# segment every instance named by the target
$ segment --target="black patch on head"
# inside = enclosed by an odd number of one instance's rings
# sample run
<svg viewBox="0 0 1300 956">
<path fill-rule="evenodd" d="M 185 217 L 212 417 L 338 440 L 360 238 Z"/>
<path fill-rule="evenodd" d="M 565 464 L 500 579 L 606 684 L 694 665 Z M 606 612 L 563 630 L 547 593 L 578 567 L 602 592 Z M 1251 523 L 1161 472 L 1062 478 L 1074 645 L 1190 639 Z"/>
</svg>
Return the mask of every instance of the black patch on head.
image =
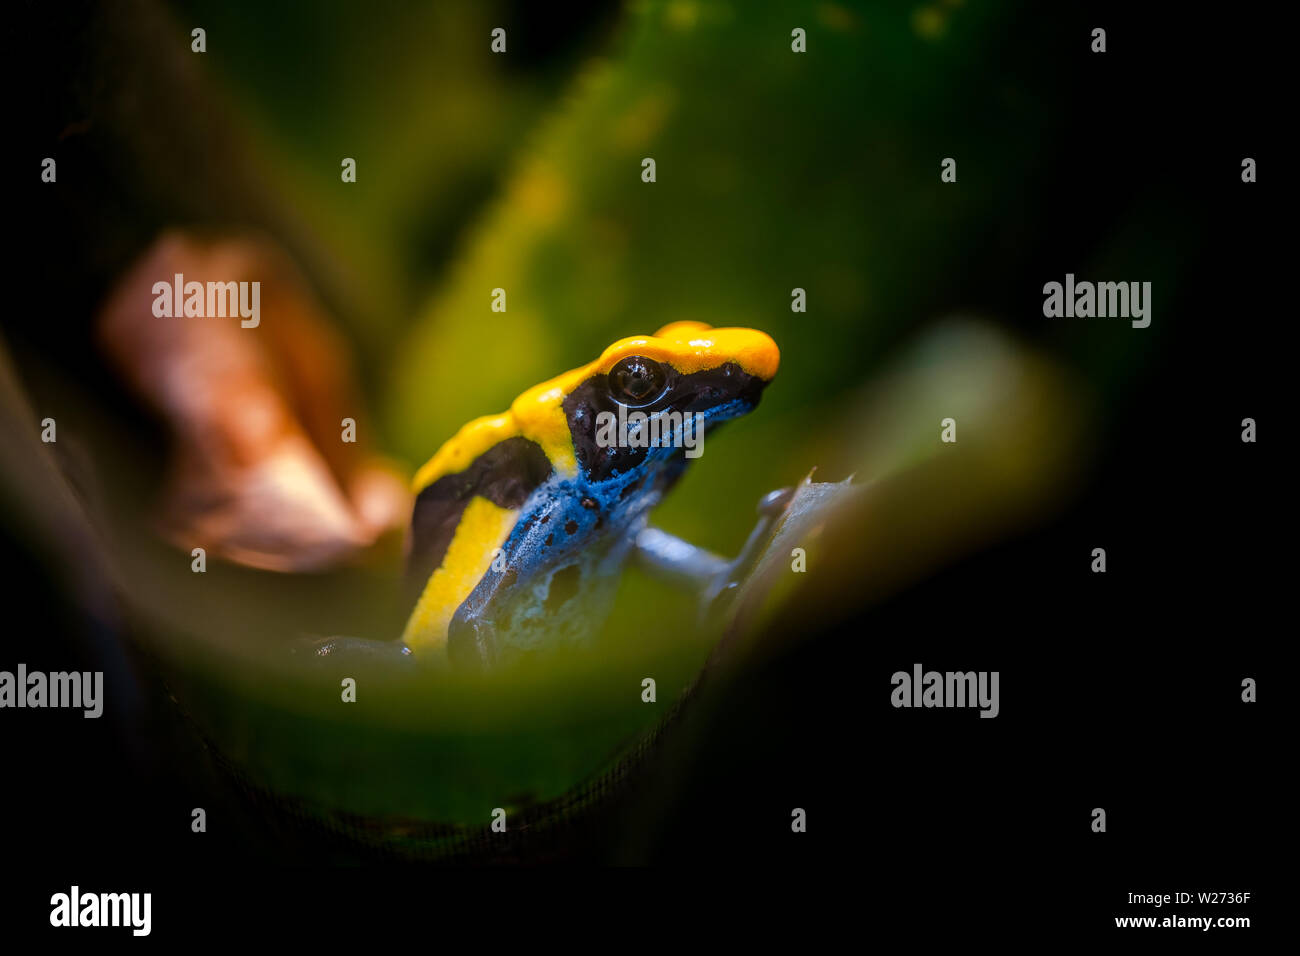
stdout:
<svg viewBox="0 0 1300 956">
<path fill-rule="evenodd" d="M 440 478 L 419 492 L 413 511 L 411 548 L 407 570 L 408 586 L 417 598 L 433 571 L 441 564 L 463 513 L 471 498 L 478 494 L 502 508 L 519 509 L 535 488 L 551 476 L 552 466 L 541 447 L 531 440 L 517 436 L 502 441 L 482 454 L 464 471 Z"/>
<path fill-rule="evenodd" d="M 566 522 L 564 528 L 566 533 L 571 535 L 578 529 L 578 525 L 576 521 L 570 520 Z"/>
<path fill-rule="evenodd" d="M 602 481 L 635 468 L 645 460 L 648 449 L 623 447 L 602 448 L 596 444 L 597 418 L 601 412 L 618 413 L 619 403 L 611 396 L 607 375 L 596 375 L 583 383 L 565 398 L 563 404 L 579 465 L 592 481 Z M 632 409 L 648 414 L 668 410 L 686 413 L 704 412 L 738 398 L 756 406 L 767 381 L 743 371 L 736 363 L 727 363 L 717 368 L 684 375 L 664 364 L 668 382 L 663 395 L 651 405 Z"/>
</svg>

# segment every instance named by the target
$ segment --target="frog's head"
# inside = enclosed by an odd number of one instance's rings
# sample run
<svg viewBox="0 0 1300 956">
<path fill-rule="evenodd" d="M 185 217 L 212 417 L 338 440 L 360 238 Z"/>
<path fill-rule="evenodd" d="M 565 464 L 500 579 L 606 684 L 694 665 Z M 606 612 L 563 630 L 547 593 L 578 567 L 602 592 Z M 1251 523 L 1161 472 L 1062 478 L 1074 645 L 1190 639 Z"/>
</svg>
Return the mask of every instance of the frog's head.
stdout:
<svg viewBox="0 0 1300 956">
<path fill-rule="evenodd" d="M 774 341 L 764 332 L 746 328 L 712 328 L 702 323 L 681 321 L 663 327 L 653 336 L 631 336 L 613 343 L 593 362 L 537 386 L 520 396 L 510 410 L 524 433 L 540 443 L 561 470 L 566 463 L 591 483 L 651 470 L 659 473 L 679 470 L 684 457 L 696 457 L 694 450 L 703 432 L 752 410 L 777 371 L 780 354 Z M 660 436 L 658 445 L 651 448 L 637 429 Z"/>
</svg>

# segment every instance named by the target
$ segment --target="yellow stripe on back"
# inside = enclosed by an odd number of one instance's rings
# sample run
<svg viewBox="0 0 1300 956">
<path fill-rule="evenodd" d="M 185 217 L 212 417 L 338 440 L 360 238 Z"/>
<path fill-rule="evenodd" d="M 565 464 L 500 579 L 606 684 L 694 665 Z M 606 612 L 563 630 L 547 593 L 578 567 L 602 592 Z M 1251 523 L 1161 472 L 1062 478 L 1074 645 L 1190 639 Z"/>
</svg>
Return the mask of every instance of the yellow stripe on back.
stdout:
<svg viewBox="0 0 1300 956">
<path fill-rule="evenodd" d="M 417 494 L 442 476 L 462 472 L 480 455 L 498 443 L 519 434 L 515 419 L 510 412 L 485 416 L 473 420 L 465 425 L 435 453 L 433 457 L 418 470 L 412 482 L 413 491 Z"/>
<path fill-rule="evenodd" d="M 491 563 L 493 552 L 504 544 L 517 519 L 518 511 L 501 507 L 480 496 L 474 496 L 468 503 L 440 565 L 430 577 L 408 622 L 403 637 L 404 643 L 413 650 L 436 649 L 445 646 L 450 621 L 456 610 L 486 573 Z"/>
</svg>

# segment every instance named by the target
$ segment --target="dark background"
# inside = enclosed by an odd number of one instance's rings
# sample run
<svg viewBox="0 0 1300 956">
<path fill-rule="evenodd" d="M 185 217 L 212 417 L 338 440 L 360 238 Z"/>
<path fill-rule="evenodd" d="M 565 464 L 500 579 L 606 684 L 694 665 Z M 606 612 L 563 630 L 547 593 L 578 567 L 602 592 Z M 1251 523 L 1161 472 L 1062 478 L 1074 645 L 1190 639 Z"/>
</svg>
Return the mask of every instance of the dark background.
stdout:
<svg viewBox="0 0 1300 956">
<path fill-rule="evenodd" d="M 1081 37 L 1104 19 L 1110 52 L 1042 50 L 1043 82 L 1069 87 L 1070 127 L 1046 195 L 1057 229 L 1036 236 L 1038 281 L 990 291 L 1031 337 L 1042 326 L 1040 282 L 1060 278 L 1107 223 L 1095 210 L 1171 178 L 1210 228 L 1190 254 L 1195 278 L 1171 303 L 1157 289 L 1155 323 L 1175 325 L 1155 360 L 1122 399 L 1086 492 L 1055 522 L 963 560 L 862 614 L 745 667 L 744 692 L 687 713 L 693 745 L 664 744 L 637 787 L 595 818 L 587 831 L 522 854 L 527 862 L 650 862 L 666 869 L 653 883 L 670 887 L 707 867 L 724 870 L 706 899 L 745 870 L 774 887 L 820 885 L 852 898 L 865 925 L 943 927 L 999 940 L 1029 927 L 1063 937 L 1115 931 L 1111 917 L 1152 913 L 1125 904 L 1128 892 L 1250 891 L 1248 907 L 1169 907 L 1156 915 L 1251 915 L 1254 928 L 1230 931 L 1232 944 L 1263 939 L 1279 856 L 1282 670 L 1283 574 L 1291 565 L 1282 385 L 1292 377 L 1281 183 L 1286 174 L 1275 139 L 1289 112 L 1280 105 L 1278 28 L 1248 6 L 1196 20 L 1190 8 L 1062 13 L 1061 33 Z M 152 890 L 156 936 L 210 914 L 199 888 L 222 889 L 268 917 L 340 899 L 354 913 L 383 912 L 417 885 L 450 899 L 456 876 L 300 871 L 288 879 L 270 865 L 365 861 L 365 856 L 277 825 L 271 811 L 245 800 L 146 677 L 136 710 L 85 723 L 77 712 L 5 712 L 4 855 L 8 867 L 31 875 L 6 898 L 9 922 L 46 921 L 49 893 L 81 885 Z M 114 669 L 111 634 L 103 634 L 104 658 L 34 557 L 6 534 L 7 640 L 32 669 Z M 888 677 L 918 661 L 928 668 L 1001 671 L 1001 715 L 991 722 L 970 711 L 893 710 Z M 222 823 L 196 842 L 175 808 L 203 804 Z M 656 897 L 660 909 L 694 905 L 706 890 Z M 989 274 L 974 251 L 962 295 Z M 1261 182 L 1241 184 L 1240 159 L 1255 156 Z M 808 833 L 789 833 L 792 806 L 808 810 Z M 1090 550 L 1107 548 L 1108 573 L 1090 574 Z M 1258 420 L 1258 444 L 1239 441 L 1241 418 Z M 1242 704 L 1240 681 L 1256 678 L 1261 701 Z M 124 728 L 144 726 L 156 745 L 146 752 Z M 554 879 L 536 873 L 519 881 L 531 896 Z M 1091 833 L 1091 809 L 1106 808 L 1108 832 Z"/>
</svg>

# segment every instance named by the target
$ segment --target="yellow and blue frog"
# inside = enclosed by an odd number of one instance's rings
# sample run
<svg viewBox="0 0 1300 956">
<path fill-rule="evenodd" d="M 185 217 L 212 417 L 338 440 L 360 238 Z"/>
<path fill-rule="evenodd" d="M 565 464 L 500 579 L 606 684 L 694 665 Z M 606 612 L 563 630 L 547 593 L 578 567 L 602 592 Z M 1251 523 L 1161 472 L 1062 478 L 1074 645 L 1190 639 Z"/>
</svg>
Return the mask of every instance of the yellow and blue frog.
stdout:
<svg viewBox="0 0 1300 956">
<path fill-rule="evenodd" d="M 512 653 L 550 648 L 587 639 L 606 619 L 623 564 L 634 558 L 653 569 L 695 583 L 708 598 L 729 586 L 763 532 L 783 509 L 789 493 L 775 492 L 761 503 L 759 524 L 737 561 L 729 562 L 649 526 L 649 514 L 682 474 L 688 460 L 682 431 L 691 416 L 706 430 L 752 411 L 779 367 L 779 350 L 768 334 L 747 328 L 712 328 L 699 322 L 676 322 L 651 335 L 619 339 L 592 362 L 528 389 L 503 413 L 475 419 L 464 426 L 417 473 L 408 565 L 415 603 L 399 644 L 338 638 L 321 643 L 317 655 L 357 652 L 419 658 L 446 656 L 454 663 L 487 666 Z M 598 440 L 598 422 L 620 412 L 631 410 L 666 423 L 658 443 Z"/>
</svg>

